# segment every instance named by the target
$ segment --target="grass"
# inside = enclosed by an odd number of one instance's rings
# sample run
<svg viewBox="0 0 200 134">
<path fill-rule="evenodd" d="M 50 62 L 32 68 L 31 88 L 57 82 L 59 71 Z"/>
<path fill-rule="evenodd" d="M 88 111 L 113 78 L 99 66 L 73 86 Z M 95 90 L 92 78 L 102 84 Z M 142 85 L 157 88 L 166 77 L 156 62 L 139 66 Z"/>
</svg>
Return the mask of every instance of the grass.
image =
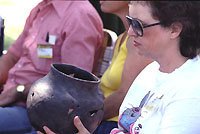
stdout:
<svg viewBox="0 0 200 134">
<path fill-rule="evenodd" d="M 22 31 L 27 17 L 29 14 L 32 8 L 40 2 L 42 0 L 0 0 L 0 15 L 5 21 L 4 38 L 4 49 L 6 49 L 15 41 Z"/>
</svg>

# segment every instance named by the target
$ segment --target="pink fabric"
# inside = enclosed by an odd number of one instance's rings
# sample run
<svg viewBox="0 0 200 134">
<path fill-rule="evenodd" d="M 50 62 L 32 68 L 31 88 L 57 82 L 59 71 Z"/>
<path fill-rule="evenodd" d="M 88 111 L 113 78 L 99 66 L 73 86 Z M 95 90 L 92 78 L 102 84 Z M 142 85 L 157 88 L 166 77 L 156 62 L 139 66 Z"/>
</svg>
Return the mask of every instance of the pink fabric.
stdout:
<svg viewBox="0 0 200 134">
<path fill-rule="evenodd" d="M 129 133 L 132 134 L 133 134 L 132 130 L 133 130 L 134 123 L 132 123 L 129 128 Z"/>
<path fill-rule="evenodd" d="M 38 4 L 31 12 L 27 19 L 25 27 L 22 33 L 16 41 L 9 47 L 8 51 L 14 54 L 19 60 L 15 66 L 9 71 L 9 77 L 4 89 L 10 88 L 20 84 L 26 84 L 31 83 L 47 74 L 49 72 L 51 63 L 62 63 L 71 64 L 91 72 L 96 61 L 100 46 L 103 39 L 102 22 L 98 14 L 91 4 L 87 1 L 75 1 L 59 0 L 55 0 L 47 4 L 44 1 Z M 57 37 L 56 43 L 53 47 L 53 58 L 49 59 L 45 58 L 37 58 L 37 44 L 44 43 L 45 41 L 47 32 L 49 32 L 49 35 L 56 35 Z"/>
<path fill-rule="evenodd" d="M 121 130 L 117 128 L 115 128 L 111 130 L 110 134 L 127 134 L 125 133 Z"/>
<path fill-rule="evenodd" d="M 115 128 L 111 130 L 110 134 L 133 134 L 132 132 L 130 133 L 128 132 L 124 133 L 126 132 L 122 132 L 124 131 L 117 128 Z"/>
</svg>

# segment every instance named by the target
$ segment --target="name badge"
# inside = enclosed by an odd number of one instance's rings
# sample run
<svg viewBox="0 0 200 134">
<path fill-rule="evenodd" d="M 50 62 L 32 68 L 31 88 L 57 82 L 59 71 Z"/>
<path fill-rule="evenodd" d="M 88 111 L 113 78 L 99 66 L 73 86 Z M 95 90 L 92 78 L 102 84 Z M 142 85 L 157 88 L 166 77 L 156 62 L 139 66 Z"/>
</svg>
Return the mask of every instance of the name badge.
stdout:
<svg viewBox="0 0 200 134">
<path fill-rule="evenodd" d="M 53 56 L 53 51 L 52 46 L 48 45 L 38 45 L 37 48 L 37 54 L 39 58 L 52 58 Z"/>
</svg>

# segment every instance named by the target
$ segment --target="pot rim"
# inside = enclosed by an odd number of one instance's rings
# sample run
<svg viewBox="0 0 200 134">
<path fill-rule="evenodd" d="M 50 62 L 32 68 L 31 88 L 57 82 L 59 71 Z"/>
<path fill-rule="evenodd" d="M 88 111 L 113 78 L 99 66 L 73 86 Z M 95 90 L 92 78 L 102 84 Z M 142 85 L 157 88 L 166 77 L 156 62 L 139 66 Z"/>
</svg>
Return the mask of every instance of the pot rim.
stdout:
<svg viewBox="0 0 200 134">
<path fill-rule="evenodd" d="M 100 78 L 99 78 L 92 73 L 80 68 L 70 64 L 60 63 L 52 63 L 51 66 L 55 71 L 66 76 L 79 81 L 85 82 L 96 83 L 94 84 L 99 83 L 100 83 Z M 89 74 L 95 78 L 97 80 L 86 80 L 71 76 L 58 70 L 55 66 L 56 65 L 61 65 L 74 67 L 80 69 L 80 70 L 85 72 Z"/>
</svg>

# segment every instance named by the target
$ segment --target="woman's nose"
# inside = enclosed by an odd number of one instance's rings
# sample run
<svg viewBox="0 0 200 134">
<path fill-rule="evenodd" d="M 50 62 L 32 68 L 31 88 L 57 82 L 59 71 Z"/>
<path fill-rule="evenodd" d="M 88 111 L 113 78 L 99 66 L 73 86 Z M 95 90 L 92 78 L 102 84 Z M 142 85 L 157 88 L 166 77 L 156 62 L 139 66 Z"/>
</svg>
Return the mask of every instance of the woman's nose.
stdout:
<svg viewBox="0 0 200 134">
<path fill-rule="evenodd" d="M 134 32 L 132 27 L 130 26 L 129 25 L 128 34 L 130 36 L 138 37 L 136 36 L 138 35 Z"/>
</svg>

